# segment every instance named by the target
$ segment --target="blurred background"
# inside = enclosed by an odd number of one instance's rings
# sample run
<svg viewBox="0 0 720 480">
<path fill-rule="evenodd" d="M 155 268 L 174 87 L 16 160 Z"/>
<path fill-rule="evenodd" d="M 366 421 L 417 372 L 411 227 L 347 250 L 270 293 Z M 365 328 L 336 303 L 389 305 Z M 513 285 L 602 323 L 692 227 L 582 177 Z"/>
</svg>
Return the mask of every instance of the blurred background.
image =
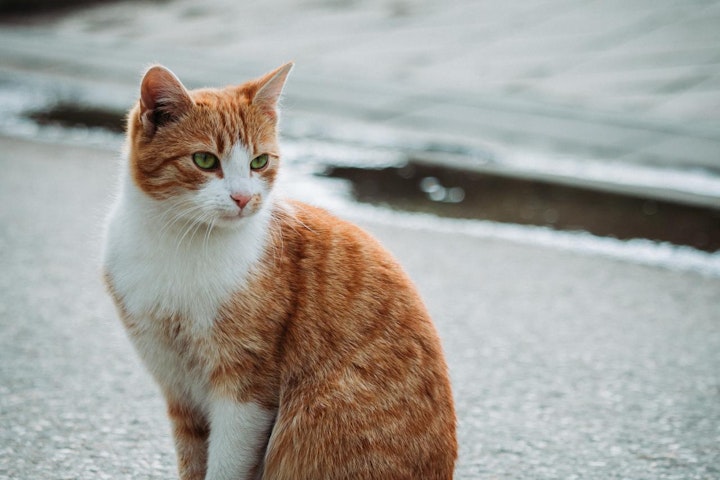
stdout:
<svg viewBox="0 0 720 480">
<path fill-rule="evenodd" d="M 350 153 L 355 164 L 336 168 L 339 161 L 324 153 L 327 175 L 352 180 L 354 196 L 364 201 L 447 216 L 536 225 L 626 239 L 647 238 L 715 252 L 720 246 L 720 2 L 708 1 L 675 2 L 539 0 L 502 5 L 491 1 L 384 0 L 232 1 L 191 2 L 187 1 L 112 2 L 111 1 L 3 1 L 5 20 L 2 52 L 6 94 L 21 119 L 47 124 L 99 126 L 122 131 L 122 116 L 136 96 L 136 82 L 143 68 L 155 61 L 167 64 L 191 87 L 240 83 L 292 59 L 298 64 L 287 88 L 285 134 L 307 148 L 309 137 L 336 145 L 391 149 L 396 156 L 381 165 L 364 160 L 361 152 Z M 37 104 L 18 107 L 20 88 L 30 89 Z"/>
<path fill-rule="evenodd" d="M 424 295 L 446 346 L 458 405 L 461 447 L 457 478 L 718 478 L 720 474 L 720 163 L 720 1 L 714 0 L 449 0 L 160 0 L 154 1 L 0 0 L 0 266 L 0 377 L 0 421 L 9 426 L 0 435 L 0 478 L 165 478 L 174 475 L 174 457 L 157 392 L 134 358 L 98 281 L 96 268 L 103 216 L 112 197 L 126 111 L 137 100 L 140 77 L 149 64 L 163 63 L 190 88 L 242 83 L 291 60 L 296 64 L 284 92 L 282 127 L 285 193 L 327 208 L 370 229 L 399 257 Z"/>
</svg>

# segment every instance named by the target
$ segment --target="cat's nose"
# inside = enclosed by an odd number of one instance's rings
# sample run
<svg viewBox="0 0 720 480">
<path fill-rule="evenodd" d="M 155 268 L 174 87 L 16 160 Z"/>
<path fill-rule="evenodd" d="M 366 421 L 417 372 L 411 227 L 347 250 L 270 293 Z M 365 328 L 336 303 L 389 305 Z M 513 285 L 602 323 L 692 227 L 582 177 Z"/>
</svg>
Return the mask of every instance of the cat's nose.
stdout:
<svg viewBox="0 0 720 480">
<path fill-rule="evenodd" d="M 235 193 L 230 195 L 233 201 L 237 204 L 240 209 L 242 209 L 249 203 L 253 196 L 237 193 Z"/>
</svg>

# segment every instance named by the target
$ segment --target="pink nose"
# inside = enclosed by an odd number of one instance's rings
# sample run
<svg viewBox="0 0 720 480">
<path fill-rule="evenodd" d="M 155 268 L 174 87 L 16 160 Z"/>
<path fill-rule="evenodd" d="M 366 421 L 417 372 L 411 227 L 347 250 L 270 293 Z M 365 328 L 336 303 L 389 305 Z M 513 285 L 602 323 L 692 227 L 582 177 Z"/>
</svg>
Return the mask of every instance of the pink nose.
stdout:
<svg viewBox="0 0 720 480">
<path fill-rule="evenodd" d="M 236 204 L 237 204 L 240 209 L 242 209 L 251 201 L 252 197 L 248 195 L 237 193 L 233 194 L 231 194 L 231 197 Z"/>
</svg>

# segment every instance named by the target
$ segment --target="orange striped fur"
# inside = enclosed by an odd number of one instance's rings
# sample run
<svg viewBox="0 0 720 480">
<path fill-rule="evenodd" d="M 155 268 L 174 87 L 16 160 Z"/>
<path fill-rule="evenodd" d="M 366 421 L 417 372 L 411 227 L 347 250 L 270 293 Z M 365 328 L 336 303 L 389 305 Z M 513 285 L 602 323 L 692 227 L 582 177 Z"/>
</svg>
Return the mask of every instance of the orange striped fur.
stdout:
<svg viewBox="0 0 720 480">
<path fill-rule="evenodd" d="M 128 168 L 120 196 L 109 218 L 105 256 L 105 280 L 130 337 L 167 399 L 182 479 L 451 479 L 456 455 L 455 416 L 447 369 L 439 340 L 421 299 L 397 262 L 368 233 L 317 208 L 276 198 L 272 191 L 280 161 L 277 133 L 277 101 L 291 66 L 287 64 L 261 78 L 236 87 L 187 91 L 172 73 L 160 66 L 150 69 L 143 80 L 140 100 L 128 116 Z M 202 169 L 192 160 L 195 152 L 207 152 L 219 159 L 218 168 Z M 257 170 L 245 164 L 267 153 L 268 163 Z M 246 205 L 229 197 L 246 199 Z"/>
</svg>

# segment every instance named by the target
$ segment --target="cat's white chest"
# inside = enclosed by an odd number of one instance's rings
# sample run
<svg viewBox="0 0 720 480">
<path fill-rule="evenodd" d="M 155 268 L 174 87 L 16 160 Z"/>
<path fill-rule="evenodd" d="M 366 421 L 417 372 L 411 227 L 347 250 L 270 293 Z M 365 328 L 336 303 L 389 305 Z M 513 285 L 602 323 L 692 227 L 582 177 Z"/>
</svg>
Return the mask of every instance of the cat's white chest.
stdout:
<svg viewBox="0 0 720 480">
<path fill-rule="evenodd" d="M 232 260 L 224 261 L 203 250 L 194 251 L 187 246 L 175 246 L 166 242 L 149 243 L 155 239 L 131 239 L 128 231 L 123 231 L 114 248 L 109 250 L 106 268 L 112 279 L 116 294 L 122 299 L 125 312 L 134 317 L 180 317 L 199 329 L 210 326 L 223 302 L 236 290 L 241 287 L 249 272 L 233 268 Z"/>
<path fill-rule="evenodd" d="M 181 317 L 199 331 L 211 326 L 221 305 L 235 292 L 245 287 L 264 250 L 269 214 L 263 211 L 252 217 L 236 229 L 210 229 L 206 226 L 183 228 L 165 228 L 162 222 L 154 222 L 145 205 L 137 205 L 139 198 L 121 198 L 109 219 L 105 249 L 105 269 L 111 278 L 115 292 L 123 304 L 125 312 L 134 317 Z"/>
<path fill-rule="evenodd" d="M 121 305 L 131 339 L 147 367 L 165 390 L 193 398 L 199 406 L 206 403 L 213 354 L 209 341 L 219 309 L 232 295 L 245 287 L 263 254 L 269 214 L 261 212 L 236 229 L 211 231 L 198 227 L 197 232 L 163 229 L 163 223 L 156 224 L 148 213 L 148 205 L 137 204 L 144 199 L 132 196 L 120 198 L 109 218 L 104 255 L 104 266 L 116 299 Z"/>
</svg>

